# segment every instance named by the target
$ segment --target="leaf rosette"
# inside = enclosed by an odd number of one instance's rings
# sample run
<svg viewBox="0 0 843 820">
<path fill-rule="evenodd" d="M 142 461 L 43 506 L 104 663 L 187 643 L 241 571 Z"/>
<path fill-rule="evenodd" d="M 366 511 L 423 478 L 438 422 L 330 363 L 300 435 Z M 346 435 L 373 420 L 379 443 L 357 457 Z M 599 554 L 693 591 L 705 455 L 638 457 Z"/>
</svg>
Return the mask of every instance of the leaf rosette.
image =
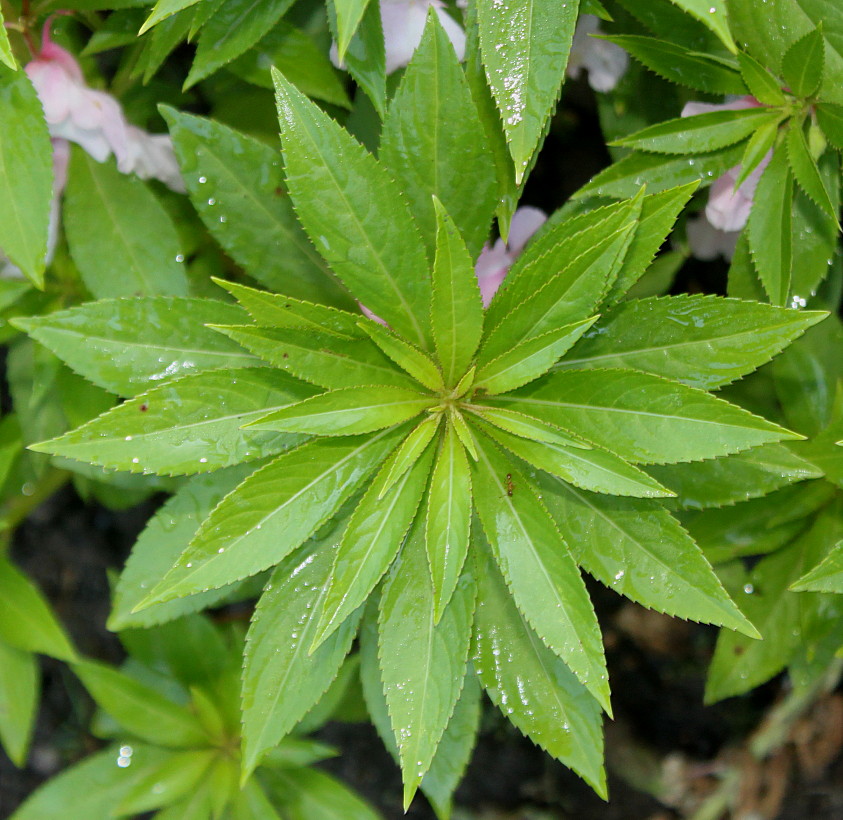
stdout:
<svg viewBox="0 0 843 820">
<path fill-rule="evenodd" d="M 248 773 L 306 715 L 332 683 L 359 632 L 363 686 L 374 719 L 402 765 L 408 804 L 419 785 L 444 812 L 475 739 L 480 686 L 517 727 L 605 795 L 600 710 L 610 711 L 609 686 L 599 626 L 580 570 L 653 610 L 758 635 L 720 584 L 704 555 L 663 502 L 684 493 L 698 466 L 720 465 L 799 435 L 709 393 L 766 362 L 825 315 L 705 295 L 623 300 L 647 268 L 696 185 L 675 188 L 577 214 L 555 214 L 520 257 L 485 311 L 474 271 L 480 206 L 486 228 L 491 219 L 494 170 L 480 138 L 460 155 L 474 173 L 419 177 L 407 159 L 415 149 L 427 159 L 437 144 L 398 138 L 418 126 L 419 96 L 398 92 L 386 118 L 380 162 L 281 76 L 275 77 L 287 187 L 301 225 L 344 290 L 384 319 L 231 283 L 222 283 L 241 305 L 163 297 L 111 302 L 107 322 L 100 302 L 19 323 L 81 373 L 130 399 L 88 424 L 35 449 L 113 469 L 191 476 L 143 533 L 118 586 L 111 626 L 148 626 L 212 604 L 248 577 L 270 572 L 247 641 L 243 687 L 243 765 Z M 403 83 L 435 64 L 476 121 L 465 79 L 444 35 L 431 24 Z M 109 338 L 134 333 L 137 342 L 118 362 L 105 354 Z M 205 150 L 214 150 L 214 128 L 207 128 Z"/>
</svg>

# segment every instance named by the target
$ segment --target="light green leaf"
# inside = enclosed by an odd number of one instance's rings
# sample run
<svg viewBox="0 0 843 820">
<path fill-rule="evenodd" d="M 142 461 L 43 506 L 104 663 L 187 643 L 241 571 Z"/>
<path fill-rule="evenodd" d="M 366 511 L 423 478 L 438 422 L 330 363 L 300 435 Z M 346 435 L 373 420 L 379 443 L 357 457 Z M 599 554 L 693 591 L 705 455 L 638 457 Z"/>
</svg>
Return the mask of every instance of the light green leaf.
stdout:
<svg viewBox="0 0 843 820">
<path fill-rule="evenodd" d="M 285 820 L 377 820 L 381 820 L 380 815 L 345 785 L 324 772 L 311 768 L 301 768 L 290 771 L 278 769 L 263 773 L 262 779 L 274 794 L 275 801 L 281 808 Z"/>
<path fill-rule="evenodd" d="M 470 642 L 475 600 L 474 581 L 469 575 L 464 574 L 437 624 L 434 616 L 435 596 L 426 555 L 423 522 L 419 517 L 385 583 L 380 603 L 379 634 L 379 654 L 381 673 L 391 724 L 396 738 L 404 783 L 404 806 L 406 810 L 423 778 L 430 767 L 440 740 L 450 720 L 463 685 Z"/>
<path fill-rule="evenodd" d="M 204 749 L 179 752 L 169 757 L 150 769 L 123 797 L 113 812 L 117 815 L 135 815 L 164 807 L 180 799 L 192 791 L 208 773 L 217 755 L 216 750 Z"/>
<path fill-rule="evenodd" d="M 362 315 L 319 304 L 299 300 L 280 294 L 254 289 L 240 284 L 218 279 L 213 280 L 232 294 L 249 314 L 256 324 L 262 327 L 291 328 L 318 331 L 322 333 L 332 333 L 351 339 L 360 338 L 364 335 L 359 326 Z"/>
<path fill-rule="evenodd" d="M 556 369 L 585 368 L 629 368 L 672 379 L 696 387 L 708 390 L 720 387 L 745 375 L 768 361 L 807 329 L 827 317 L 825 312 L 787 310 L 753 302 L 699 295 L 680 295 L 630 301 L 617 306 L 603 316 L 563 358 Z"/>
<path fill-rule="evenodd" d="M 701 154 L 730 146 L 748 138 L 760 127 L 783 117 L 781 112 L 761 107 L 730 111 L 714 111 L 687 117 L 682 117 L 662 122 L 615 141 L 613 145 L 657 153 L 682 155 L 691 154 Z"/>
<path fill-rule="evenodd" d="M 224 498 L 203 523 L 194 538 L 168 574 L 137 608 L 205 591 L 255 574 L 281 561 L 330 518 L 396 445 L 405 431 L 399 428 L 369 436 L 313 441 L 282 455 L 252 475 Z"/>
<path fill-rule="evenodd" d="M 35 655 L 16 648 L 0 640 L 0 745 L 16 767 L 23 767 L 27 758 L 35 722 L 40 694 L 40 672 Z"/>
<path fill-rule="evenodd" d="M 492 700 L 510 721 L 534 742 L 582 776 L 601 796 L 606 797 L 601 716 L 598 704 L 565 664 L 546 647 L 513 602 L 503 578 L 489 557 L 483 557 L 478 568 L 479 597 L 476 616 L 473 662 L 481 682 Z"/>
<path fill-rule="evenodd" d="M 176 562 L 192 540 L 201 524 L 221 500 L 239 484 L 252 470 L 249 466 L 228 469 L 215 474 L 198 476 L 185 483 L 151 518 L 135 544 L 117 584 L 112 609 L 106 626 L 113 631 L 155 626 L 211 606 L 231 592 L 231 587 L 224 587 L 184 598 L 150 606 L 141 612 L 132 612 Z"/>
<path fill-rule="evenodd" d="M 427 316 L 430 294 L 430 281 L 424 247 L 397 186 L 373 157 L 336 123 L 276 73 L 275 81 L 287 181 L 296 210 L 304 227 L 335 272 L 362 302 L 402 335 L 426 350 L 430 334 Z"/>
<path fill-rule="evenodd" d="M 433 414 L 424 419 L 414 428 L 397 449 L 394 456 L 390 462 L 390 469 L 381 486 L 378 500 L 380 500 L 421 456 L 439 429 L 441 414 Z"/>
<path fill-rule="evenodd" d="M 436 238 L 436 252 L 432 280 L 431 321 L 436 353 L 443 370 L 446 385 L 450 387 L 464 376 L 474 356 L 482 336 L 483 324 L 483 304 L 470 255 L 454 223 L 439 200 L 434 199 L 437 223 Z"/>
<path fill-rule="evenodd" d="M 334 634 L 313 653 L 309 652 L 330 580 L 342 525 L 330 524 L 325 532 L 283 560 L 273 573 L 256 609 L 247 638 L 244 662 L 242 699 L 243 721 L 243 772 L 248 775 L 258 764 L 266 751 L 276 746 L 319 700 L 336 677 L 353 641 L 362 611 L 351 614 Z"/>
<path fill-rule="evenodd" d="M 0 11 L 0 62 L 15 72 L 18 67 L 17 62 L 14 57 L 8 37 L 3 18 L 2 11 Z"/>
<path fill-rule="evenodd" d="M 432 195 L 438 198 L 453 220 L 472 257 L 476 258 L 488 236 L 491 219 L 497 202 L 494 162 L 466 78 L 453 47 L 434 9 L 428 9 L 427 22 L 421 42 L 414 54 L 391 103 L 384 121 L 379 158 L 392 174 L 405 194 L 430 251 L 434 248 L 438 222 L 432 201 Z"/>
<path fill-rule="evenodd" d="M 515 168 L 516 183 L 520 183 L 527 167 L 542 138 L 547 121 L 554 109 L 564 77 L 576 21 L 579 2 L 573 0 L 561 5 L 553 0 L 516 0 L 504 8 L 492 0 L 481 0 L 477 3 L 480 44 L 489 84 L 498 106 Z"/>
<path fill-rule="evenodd" d="M 342 63 L 351 40 L 356 32 L 370 0 L 333 0 L 336 16 L 336 22 L 338 33 L 338 42 L 337 46 L 339 63 Z"/>
<path fill-rule="evenodd" d="M 179 237 L 167 212 L 143 182 L 137 178 L 120 173 L 112 160 L 101 164 L 75 146 L 71 154 L 68 182 L 63 201 L 63 220 L 71 255 L 87 288 L 98 299 L 118 296 L 157 295 L 187 296 L 188 286 Z"/>
<path fill-rule="evenodd" d="M 816 106 L 816 114 L 818 123 L 828 141 L 839 151 L 843 151 L 843 106 L 825 103 L 821 103 Z"/>
<path fill-rule="evenodd" d="M 437 454 L 436 463 L 431 476 L 427 500 L 425 539 L 430 577 L 432 581 L 434 623 L 438 623 L 457 585 L 468 551 L 471 514 L 471 478 L 468 459 L 452 423 L 448 423 Z"/>
<path fill-rule="evenodd" d="M 780 147 L 774 153 L 771 161 L 760 178 L 754 199 L 754 204 L 747 223 L 747 234 L 753 261 L 762 284 L 772 303 L 778 305 L 786 305 L 791 283 L 792 253 L 792 218 L 793 178 L 789 168 L 786 152 Z"/>
<path fill-rule="evenodd" d="M 488 440 L 478 440 L 479 459 L 472 467 L 472 480 L 476 509 L 516 604 L 546 645 L 563 660 L 606 710 L 610 714 L 609 691 L 600 630 L 585 586 L 565 543 L 549 514 L 513 461 L 505 456 Z"/>
<path fill-rule="evenodd" d="M 821 25 L 809 32 L 793 43 L 785 52 L 782 58 L 782 76 L 786 84 L 794 95 L 804 98 L 810 97 L 817 92 L 823 80 L 825 65 L 825 43 Z"/>
<path fill-rule="evenodd" d="M 503 431 L 484 426 L 484 432 L 511 452 L 533 466 L 559 477 L 568 482 L 584 489 L 608 494 L 650 498 L 672 496 L 672 493 L 644 472 L 608 451 L 597 448 L 586 450 L 553 443 L 541 443 L 510 435 Z"/>
<path fill-rule="evenodd" d="M 837 223 L 837 210 L 826 187 L 816 162 L 811 155 L 802 125 L 798 119 L 792 119 L 787 133 L 786 144 L 788 161 L 795 180 L 811 200 L 826 212 Z"/>
<path fill-rule="evenodd" d="M 770 152 L 774 148 L 780 132 L 780 120 L 772 120 L 758 129 L 748 140 L 740 165 L 740 172 L 735 181 L 735 190 L 744 183 L 767 157 Z"/>
<path fill-rule="evenodd" d="M 284 185 L 283 167 L 277 149 L 214 121 L 183 113 L 165 106 L 160 110 L 167 122 L 190 199 L 207 228 L 230 256 L 248 273 L 267 287 L 288 295 L 353 308 L 353 300 L 332 274 L 299 225 Z"/>
<path fill-rule="evenodd" d="M 563 326 L 517 344 L 510 352 L 503 354 L 484 365 L 477 372 L 474 389 L 489 394 L 505 393 L 532 381 L 548 371 L 597 320 L 596 316 L 584 320 Z"/>
<path fill-rule="evenodd" d="M 186 708 L 175 703 L 151 687 L 141 683 L 116 669 L 101 663 L 92 661 L 82 661 L 71 664 L 72 668 L 96 703 L 126 730 L 142 739 L 160 746 L 175 748 L 187 748 L 206 745 L 209 739 L 196 717 Z"/>
<path fill-rule="evenodd" d="M 763 105 L 780 106 L 785 104 L 786 98 L 778 79 L 772 74 L 760 63 L 747 52 L 739 52 L 737 56 L 742 76 L 751 94 Z"/>
<path fill-rule="evenodd" d="M 493 406 L 501 406 L 535 416 L 595 443 L 630 461 L 648 463 L 671 463 L 712 458 L 774 441 L 802 437 L 700 390 L 645 373 L 620 370 L 572 370 L 554 373 L 512 394 L 488 399 Z"/>
<path fill-rule="evenodd" d="M 724 626 L 756 638 L 761 637 L 728 596 L 700 549 L 676 520 L 655 501 L 612 498 L 582 491 L 553 477 L 542 476 L 540 480 L 544 501 L 578 563 L 594 577 L 617 592 L 649 608 L 686 619 Z"/>
<path fill-rule="evenodd" d="M 113 408 L 90 422 L 56 439 L 33 446 L 35 450 L 115 469 L 144 474 L 185 475 L 204 472 L 277 454 L 302 442 L 302 436 L 280 435 L 241 429 L 247 422 L 261 418 L 274 408 L 282 408 L 315 394 L 313 388 L 280 372 L 267 368 L 239 369 L 195 374 L 176 379 Z"/>
<path fill-rule="evenodd" d="M 726 4 L 722 1 L 714 6 L 710 0 L 670 0 L 676 5 L 698 20 L 715 33 L 728 50 L 734 53 L 736 48 L 727 20 Z"/>
<path fill-rule="evenodd" d="M 511 434 L 537 442 L 561 445 L 581 449 L 592 449 L 591 445 L 572 436 L 558 427 L 523 414 L 502 408 L 490 407 L 483 405 L 473 405 L 467 408 L 469 412 Z"/>
<path fill-rule="evenodd" d="M 414 519 L 427 484 L 434 448 L 430 447 L 394 485 L 390 491 L 381 497 L 382 489 L 391 471 L 395 455 L 385 464 L 369 487 L 352 515 L 335 557 L 330 584 L 325 597 L 321 616 L 311 650 L 321 645 L 353 611 L 365 602 L 396 556 Z"/>
<path fill-rule="evenodd" d="M 436 404 L 438 399 L 410 389 L 381 386 L 344 388 L 307 399 L 262 417 L 246 426 L 250 429 L 267 429 L 327 436 L 341 436 L 372 432 L 404 422 Z"/>
<path fill-rule="evenodd" d="M 50 609 L 44 597 L 31 581 L 5 557 L 0 557 L 0 640 L 19 650 L 46 654 L 69 662 L 76 658 L 76 653 L 60 623 Z"/>
<path fill-rule="evenodd" d="M 9 67 L 7 58 L 0 67 L 0 197 L 4 211 L 0 224 L 0 248 L 38 288 L 43 286 L 53 179 L 52 166 L 52 149 L 41 104 L 26 74 Z M 6 51 L 0 47 L 0 54 Z"/>
<path fill-rule="evenodd" d="M 791 585 L 789 589 L 797 591 L 808 591 L 838 593 L 843 592 L 843 541 L 837 543 L 821 562 Z"/>
<path fill-rule="evenodd" d="M 256 360 L 232 341 L 204 326 L 208 324 L 225 324 L 243 322 L 244 312 L 236 306 L 208 299 L 183 299 L 158 297 L 98 301 L 43 316 L 13 319 L 14 324 L 54 353 L 78 373 L 95 384 L 119 395 L 131 396 L 155 386 L 163 380 L 199 371 L 255 365 Z"/>
<path fill-rule="evenodd" d="M 85 759 L 48 780 L 46 784 L 34 792 L 14 814 L 14 820 L 53 820 L 67 814 L 69 805 L 82 817 L 94 819 L 112 817 L 112 813 L 123 797 L 156 766 L 174 756 L 174 752 L 140 743 L 132 743 L 128 766 L 118 765 L 118 759 L 127 760 L 120 753 L 120 746 L 116 744 Z"/>
<path fill-rule="evenodd" d="M 739 74 L 732 68 L 703 52 L 691 51 L 680 44 L 670 42 L 653 37 L 633 35 L 614 35 L 600 37 L 623 48 L 654 73 L 674 83 L 712 94 L 744 94 L 746 90 Z"/>
<path fill-rule="evenodd" d="M 138 32 L 138 36 L 142 35 L 160 22 L 166 19 L 172 15 L 199 2 L 201 0 L 158 0 L 147 18 Z"/>
<path fill-rule="evenodd" d="M 649 467 L 648 472 L 664 485 L 677 493 L 677 504 L 686 509 L 700 509 L 729 505 L 765 495 L 790 484 L 808 479 L 822 477 L 822 471 L 806 460 L 792 453 L 784 444 L 768 444 L 726 457 L 689 464 L 681 464 Z"/>
<path fill-rule="evenodd" d="M 357 324 L 387 356 L 404 370 L 414 379 L 430 390 L 435 391 L 443 390 L 445 386 L 443 380 L 442 372 L 433 360 L 424 353 L 374 321 L 368 320 L 362 320 Z"/>
<path fill-rule="evenodd" d="M 365 384 L 379 384 L 408 388 L 419 387 L 368 339 L 346 340 L 334 334 L 287 328 L 261 328 L 248 325 L 238 326 L 220 326 L 215 328 L 267 362 L 285 370 L 297 377 L 327 389 L 349 388 Z"/>
<path fill-rule="evenodd" d="M 196 55 L 183 88 L 188 89 L 243 53 L 270 31 L 292 4 L 294 0 L 224 0 L 201 30 Z"/>
<path fill-rule="evenodd" d="M 455 430 L 462 444 L 475 461 L 479 460 L 476 446 L 476 441 L 471 429 L 460 412 L 456 410 L 451 415 L 451 419 Z"/>
</svg>

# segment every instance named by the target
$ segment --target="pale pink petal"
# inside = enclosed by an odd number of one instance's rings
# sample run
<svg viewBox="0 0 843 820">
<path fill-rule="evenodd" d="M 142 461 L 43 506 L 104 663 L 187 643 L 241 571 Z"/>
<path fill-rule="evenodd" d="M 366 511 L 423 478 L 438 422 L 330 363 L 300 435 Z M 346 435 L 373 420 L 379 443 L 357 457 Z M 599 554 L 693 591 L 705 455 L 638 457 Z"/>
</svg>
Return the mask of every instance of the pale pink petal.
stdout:
<svg viewBox="0 0 843 820">
<path fill-rule="evenodd" d="M 416 0 L 381 0 L 381 12 L 386 52 L 386 72 L 390 73 L 408 64 L 420 42 L 424 31 L 429 3 Z"/>
<path fill-rule="evenodd" d="M 384 326 L 388 326 L 387 322 L 378 316 L 369 309 L 362 303 L 358 301 L 358 305 L 365 316 Z"/>
<path fill-rule="evenodd" d="M 687 223 L 687 233 L 688 243 L 693 254 L 696 258 L 706 261 L 714 260 L 721 255 L 728 260 L 732 259 L 740 231 L 726 232 L 714 227 L 704 215 L 689 219 Z"/>
<path fill-rule="evenodd" d="M 772 155 L 770 152 L 759 165 L 736 190 L 735 183 L 740 173 L 740 166 L 735 166 L 715 181 L 711 188 L 705 212 L 707 220 L 716 228 L 729 232 L 741 230 L 748 220 L 758 182 Z"/>
<path fill-rule="evenodd" d="M 681 117 L 695 116 L 695 115 L 717 111 L 736 110 L 743 110 L 749 108 L 762 107 L 758 100 L 751 96 L 744 96 L 727 102 L 714 104 L 710 103 L 696 102 L 689 102 L 685 104 L 681 113 Z"/>
<path fill-rule="evenodd" d="M 68 168 L 70 156 L 70 145 L 66 140 L 54 137 L 51 141 L 53 150 L 53 172 L 54 176 L 53 187 L 53 197 L 59 197 L 63 191 L 67 181 Z"/>
<path fill-rule="evenodd" d="M 517 209 L 512 217 L 508 239 L 508 246 L 511 252 L 516 256 L 521 252 L 527 243 L 547 219 L 546 214 L 540 209 L 530 206 L 524 206 Z"/>
<path fill-rule="evenodd" d="M 599 20 L 595 15 L 585 14 L 578 18 L 566 71 L 568 77 L 576 78 L 587 71 L 589 84 L 595 91 L 606 92 L 613 89 L 628 67 L 628 55 L 620 46 L 590 36 L 600 32 Z"/>
<path fill-rule="evenodd" d="M 129 149 L 126 156 L 129 171 L 133 172 L 142 179 L 155 178 L 177 192 L 186 192 L 169 134 L 153 135 L 133 126 L 129 126 L 127 130 Z"/>
<path fill-rule="evenodd" d="M 514 259 L 501 239 L 498 239 L 493 246 L 485 245 L 475 265 L 475 272 L 480 290 L 484 307 L 488 306 L 504 279 Z"/>
</svg>

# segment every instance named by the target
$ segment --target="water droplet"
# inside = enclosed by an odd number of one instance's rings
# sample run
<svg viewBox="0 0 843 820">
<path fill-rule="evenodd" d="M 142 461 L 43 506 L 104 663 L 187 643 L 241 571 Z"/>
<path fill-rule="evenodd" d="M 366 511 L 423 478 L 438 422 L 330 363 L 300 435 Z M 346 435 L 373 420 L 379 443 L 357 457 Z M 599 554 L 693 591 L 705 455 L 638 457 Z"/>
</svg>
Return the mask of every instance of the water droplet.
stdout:
<svg viewBox="0 0 843 820">
<path fill-rule="evenodd" d="M 138 464 L 139 463 L 139 459 L 138 457 L 134 457 L 132 460 L 133 465 L 134 464 Z"/>
<path fill-rule="evenodd" d="M 126 441 L 130 441 L 134 438 L 130 435 L 127 435 L 124 440 Z"/>
<path fill-rule="evenodd" d="M 214 206 L 216 203 L 216 199 L 214 198 L 209 198 L 207 202 L 208 205 L 210 206 Z"/>
<path fill-rule="evenodd" d="M 183 263 L 185 259 L 184 255 L 182 254 L 177 254 L 175 258 L 176 262 L 179 263 Z"/>
<path fill-rule="evenodd" d="M 201 176 L 198 178 L 198 182 L 201 184 L 203 184 L 207 182 L 207 178 L 205 176 Z"/>
<path fill-rule="evenodd" d="M 748 583 L 744 585 L 743 589 L 744 593 L 749 594 L 753 594 L 754 592 L 754 586 L 755 585 Z"/>
</svg>

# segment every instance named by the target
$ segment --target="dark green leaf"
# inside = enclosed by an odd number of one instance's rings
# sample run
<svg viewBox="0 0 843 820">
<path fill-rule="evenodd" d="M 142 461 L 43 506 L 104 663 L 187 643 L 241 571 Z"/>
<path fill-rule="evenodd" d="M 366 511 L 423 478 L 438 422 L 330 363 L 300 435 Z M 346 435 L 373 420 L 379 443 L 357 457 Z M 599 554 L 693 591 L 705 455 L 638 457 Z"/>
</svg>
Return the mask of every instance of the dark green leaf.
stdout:
<svg viewBox="0 0 843 820">
<path fill-rule="evenodd" d="M 734 52 L 736 48 L 728 25 L 726 9 L 725 5 L 711 6 L 711 0 L 670 0 L 676 5 L 695 18 L 716 34 L 729 51 Z"/>
<path fill-rule="evenodd" d="M 57 355 L 74 370 L 100 387 L 123 396 L 131 396 L 155 386 L 163 380 L 199 371 L 255 365 L 255 359 L 233 342 L 203 325 L 238 323 L 244 320 L 243 309 L 219 301 L 159 297 L 99 301 L 44 316 L 14 319 L 14 324 Z"/>
<path fill-rule="evenodd" d="M 5 27 L 2 12 L 0 10 L 0 63 L 6 66 L 13 71 L 17 70 L 18 66 L 11 49 L 11 45 L 8 38 L 8 33 Z"/>
<path fill-rule="evenodd" d="M 825 103 L 821 103 L 816 106 L 816 112 L 817 120 L 824 134 L 830 143 L 839 151 L 843 151 L 843 106 Z"/>
<path fill-rule="evenodd" d="M 338 33 L 338 39 L 337 48 L 339 61 L 342 62 L 352 38 L 356 32 L 370 0 L 332 0 L 336 11 L 336 22 Z"/>
<path fill-rule="evenodd" d="M 326 773 L 315 769 L 300 768 L 292 771 L 276 770 L 264 773 L 263 779 L 269 786 L 275 797 L 275 801 L 282 809 L 285 820 L 377 820 L 381 817 L 367 804 L 346 786 Z"/>
<path fill-rule="evenodd" d="M 831 219 L 837 221 L 837 214 L 835 206 L 829 193 L 825 186 L 822 176 L 815 160 L 812 156 L 801 124 L 798 119 L 792 119 L 788 130 L 786 140 L 787 156 L 791 170 L 796 181 L 809 198 L 829 215 Z"/>
<path fill-rule="evenodd" d="M 199 0 L 157 0 L 156 4 L 143 24 L 137 34 L 141 35 L 172 15 L 199 2 Z"/>
<path fill-rule="evenodd" d="M 373 157 L 336 123 L 276 73 L 275 81 L 288 186 L 301 222 L 335 272 L 364 304 L 411 341 L 427 349 L 430 334 L 427 312 L 430 295 L 430 281 L 424 247 L 397 186 Z"/>
<path fill-rule="evenodd" d="M 786 98 L 779 82 L 765 67 L 749 54 L 744 52 L 739 52 L 737 56 L 742 76 L 751 94 L 761 103 L 765 105 L 780 106 L 785 104 Z"/>
<path fill-rule="evenodd" d="M 793 94 L 799 97 L 806 98 L 816 93 L 822 83 L 825 66 L 825 43 L 821 26 L 809 32 L 792 44 L 785 52 L 782 59 L 782 75 L 785 82 Z"/>
<path fill-rule="evenodd" d="M 27 758 L 35 722 L 40 694 L 40 672 L 36 656 L 0 641 L 0 745 L 16 767 L 24 767 Z"/>
<path fill-rule="evenodd" d="M 800 591 L 832 592 L 839 593 L 843 592 L 843 541 L 840 541 L 819 564 L 792 584 L 790 589 Z"/>
</svg>

